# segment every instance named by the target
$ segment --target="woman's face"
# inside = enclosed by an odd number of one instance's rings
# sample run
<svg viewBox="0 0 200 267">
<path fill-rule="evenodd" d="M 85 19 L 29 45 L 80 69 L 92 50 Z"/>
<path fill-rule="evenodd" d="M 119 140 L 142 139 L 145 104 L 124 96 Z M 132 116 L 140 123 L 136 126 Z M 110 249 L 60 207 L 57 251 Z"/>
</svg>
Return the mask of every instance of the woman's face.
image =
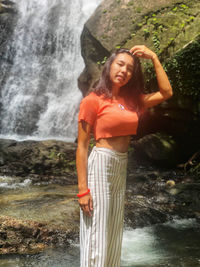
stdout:
<svg viewBox="0 0 200 267">
<path fill-rule="evenodd" d="M 112 63 L 110 67 L 110 79 L 113 85 L 119 87 L 121 87 L 125 85 L 129 81 L 131 77 L 133 72 L 134 64 L 133 58 L 129 54 L 125 53 L 122 53 L 118 54 Z"/>
</svg>

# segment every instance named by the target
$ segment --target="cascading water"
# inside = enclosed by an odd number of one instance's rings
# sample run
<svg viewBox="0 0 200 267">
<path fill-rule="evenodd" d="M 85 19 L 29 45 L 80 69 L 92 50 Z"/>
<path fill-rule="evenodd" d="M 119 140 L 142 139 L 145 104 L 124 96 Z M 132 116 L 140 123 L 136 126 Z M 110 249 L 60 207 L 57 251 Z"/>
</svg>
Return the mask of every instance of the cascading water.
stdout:
<svg viewBox="0 0 200 267">
<path fill-rule="evenodd" d="M 12 65 L 10 69 L 4 64 L 6 80 L 1 91 L 1 130 L 0 134 L 5 138 L 26 139 L 30 138 L 41 139 L 53 138 L 66 140 L 74 140 L 76 136 L 76 130 L 78 106 L 82 96 L 77 86 L 77 79 L 84 66 L 80 51 L 80 36 L 84 23 L 101 1 L 102 0 L 94 0 L 90 1 L 84 0 L 18 0 L 16 3 L 19 14 L 19 19 L 13 34 L 12 41 L 6 51 L 5 58 L 13 54 Z M 5 81 L 5 77 L 0 77 L 0 84 Z"/>
</svg>

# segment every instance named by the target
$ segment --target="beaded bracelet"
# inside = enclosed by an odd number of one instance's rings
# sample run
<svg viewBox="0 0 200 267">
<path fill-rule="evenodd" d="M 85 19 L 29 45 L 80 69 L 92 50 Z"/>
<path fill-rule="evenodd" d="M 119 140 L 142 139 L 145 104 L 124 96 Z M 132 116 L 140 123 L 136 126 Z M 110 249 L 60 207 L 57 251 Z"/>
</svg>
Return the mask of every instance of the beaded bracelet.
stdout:
<svg viewBox="0 0 200 267">
<path fill-rule="evenodd" d="M 77 194 L 77 198 L 78 196 L 79 198 L 84 196 L 90 193 L 90 189 L 88 189 L 85 193 L 81 194 Z"/>
</svg>

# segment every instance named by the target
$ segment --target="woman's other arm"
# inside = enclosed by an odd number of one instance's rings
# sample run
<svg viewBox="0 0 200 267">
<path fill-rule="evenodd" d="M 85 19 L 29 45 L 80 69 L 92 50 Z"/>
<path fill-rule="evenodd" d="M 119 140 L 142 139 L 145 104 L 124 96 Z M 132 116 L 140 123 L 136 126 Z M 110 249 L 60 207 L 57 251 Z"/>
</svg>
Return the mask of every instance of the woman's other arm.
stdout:
<svg viewBox="0 0 200 267">
<path fill-rule="evenodd" d="M 87 174 L 88 154 L 88 150 L 90 139 L 91 125 L 84 121 L 80 121 L 78 125 L 78 145 L 76 153 L 76 164 L 78 179 L 78 186 L 79 194 L 83 194 L 83 193 L 87 192 L 88 188 L 87 178 Z M 92 202 L 92 198 L 90 193 L 78 199 L 79 203 L 79 204 L 84 213 L 89 216 L 92 216 L 92 208 L 93 210 Z"/>
<path fill-rule="evenodd" d="M 148 108 L 156 105 L 159 104 L 172 96 L 173 94 L 172 88 L 169 81 L 168 77 L 161 64 L 156 54 L 144 45 L 138 45 L 130 49 L 130 52 L 139 57 L 146 59 L 151 59 L 154 65 L 155 70 L 156 74 L 159 91 L 148 94 L 143 94 L 142 96 L 142 100 L 145 108 Z"/>
</svg>

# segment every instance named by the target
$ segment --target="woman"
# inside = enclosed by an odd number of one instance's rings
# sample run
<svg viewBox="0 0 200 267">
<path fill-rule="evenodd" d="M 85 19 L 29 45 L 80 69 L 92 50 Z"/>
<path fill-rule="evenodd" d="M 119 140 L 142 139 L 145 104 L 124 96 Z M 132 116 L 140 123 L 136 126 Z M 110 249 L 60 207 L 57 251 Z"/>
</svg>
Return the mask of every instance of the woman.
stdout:
<svg viewBox="0 0 200 267">
<path fill-rule="evenodd" d="M 120 49 L 111 55 L 105 65 L 100 79 L 95 89 L 87 96 L 82 101 L 80 105 L 78 132 L 78 143 L 76 159 L 78 178 L 79 199 L 78 199 L 81 210 L 80 217 L 80 241 L 81 257 L 80 261 L 82 267 L 120 267 L 120 260 L 122 239 L 124 208 L 124 199 L 126 179 L 127 153 L 130 141 L 130 136 L 137 133 L 138 119 L 138 115 L 143 109 L 151 107 L 160 103 L 172 96 L 172 89 L 167 76 L 156 54 L 148 48 L 143 45 L 137 45 L 128 50 L 124 49 Z M 152 60 L 156 73 L 159 90 L 160 91 L 148 94 L 143 94 L 143 81 L 139 58 Z M 88 159 L 88 150 L 91 132 L 93 132 L 96 143 Z"/>
</svg>

